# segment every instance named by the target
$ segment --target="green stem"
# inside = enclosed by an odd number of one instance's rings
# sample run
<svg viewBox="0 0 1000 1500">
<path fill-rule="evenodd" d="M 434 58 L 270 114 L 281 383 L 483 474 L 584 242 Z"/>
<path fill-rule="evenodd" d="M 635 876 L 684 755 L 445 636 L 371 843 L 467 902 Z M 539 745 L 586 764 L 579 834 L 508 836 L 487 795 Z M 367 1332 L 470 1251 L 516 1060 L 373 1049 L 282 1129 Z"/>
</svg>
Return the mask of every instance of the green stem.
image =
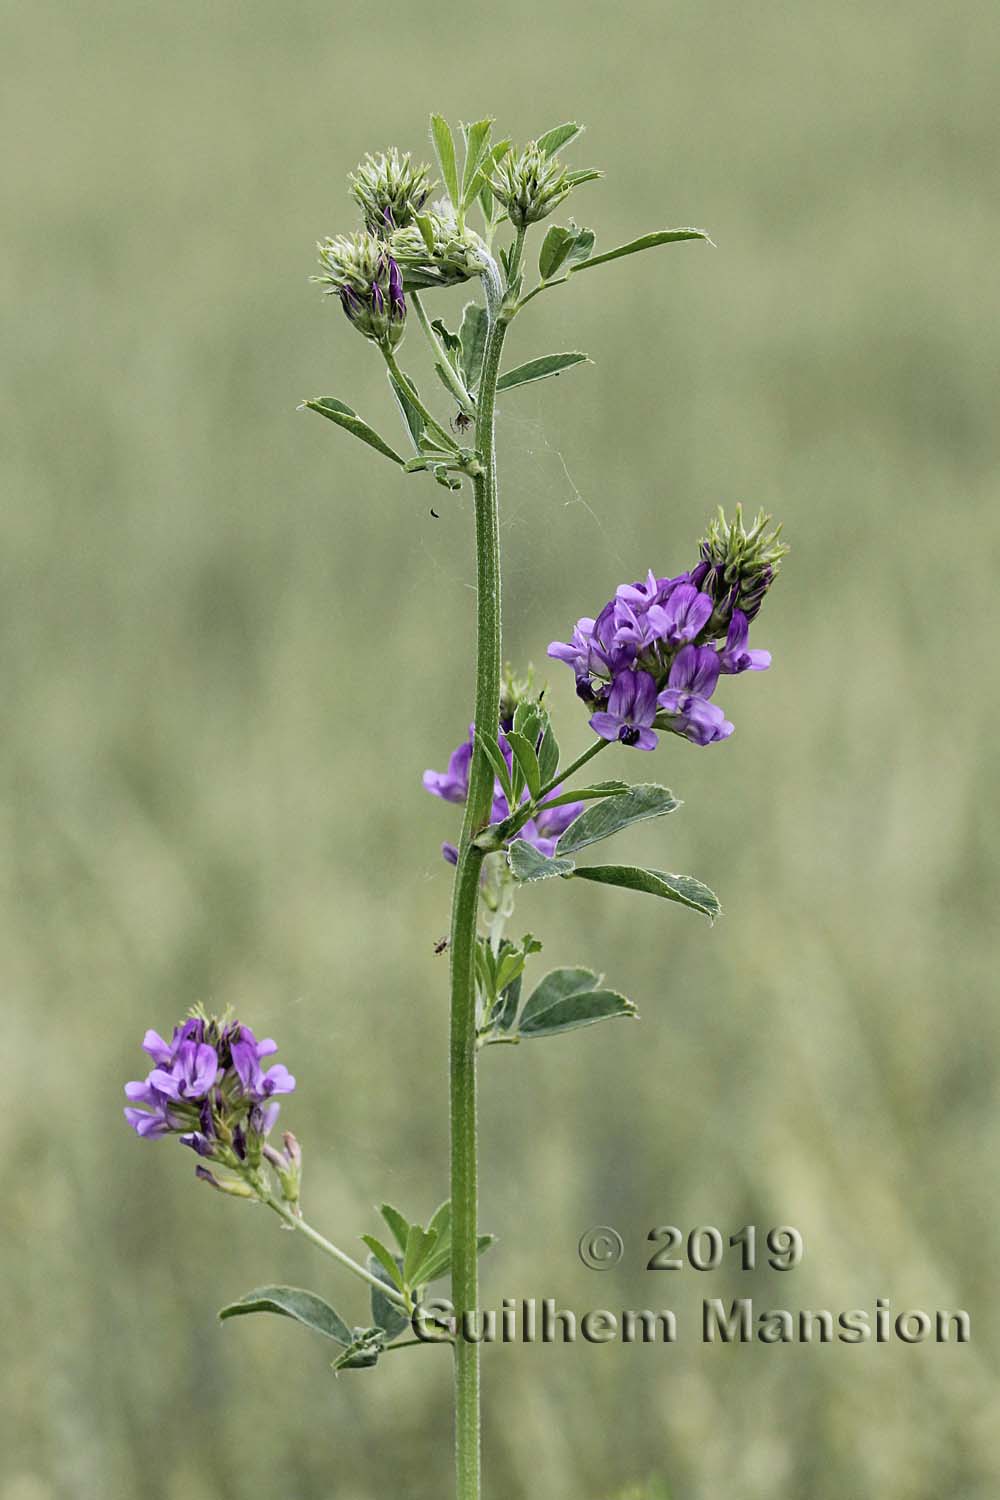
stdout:
<svg viewBox="0 0 1000 1500">
<path fill-rule="evenodd" d="M 446 450 L 458 452 L 458 446 L 453 439 L 435 419 L 415 392 L 401 370 L 392 351 L 380 344 L 381 351 L 390 372 L 412 405 L 420 414 L 429 430 L 439 439 Z"/>
<path fill-rule="evenodd" d="M 542 787 L 538 795 L 534 800 L 536 807 L 558 785 L 568 780 L 589 761 L 612 742 L 598 738 L 575 760 L 567 768 L 558 770 L 554 777 Z"/>
<path fill-rule="evenodd" d="M 475 416 L 475 404 L 470 394 L 458 376 L 436 332 L 431 325 L 418 293 L 415 291 L 410 293 L 410 300 L 423 330 L 438 360 L 441 371 L 463 414 L 470 417 Z"/>
<path fill-rule="evenodd" d="M 474 748 L 453 895 L 450 943 L 451 963 L 450 1084 L 451 1176 L 453 1261 L 451 1298 L 458 1327 L 465 1312 L 475 1312 L 478 1298 L 478 1197 L 475 955 L 480 882 L 484 853 L 472 843 L 473 836 L 488 823 L 492 806 L 494 774 L 488 758 L 478 745 Z M 502 287 L 492 261 L 484 279 L 490 323 L 477 404 L 476 445 L 484 471 L 473 480 L 476 526 L 477 580 L 477 633 L 475 723 L 488 732 L 495 732 L 499 707 L 501 676 L 501 590 L 498 509 L 494 433 L 496 385 L 507 323 L 501 316 Z M 455 1435 L 457 1500 L 480 1500 L 479 1344 L 459 1338 L 455 1345 Z"/>
<path fill-rule="evenodd" d="M 409 1312 L 406 1298 L 395 1288 L 382 1281 L 323 1236 L 303 1219 L 293 1214 L 289 1208 L 277 1198 L 269 1195 L 262 1199 L 285 1223 L 288 1227 L 301 1233 L 326 1254 L 371 1286 L 376 1288 L 392 1301 Z"/>
</svg>

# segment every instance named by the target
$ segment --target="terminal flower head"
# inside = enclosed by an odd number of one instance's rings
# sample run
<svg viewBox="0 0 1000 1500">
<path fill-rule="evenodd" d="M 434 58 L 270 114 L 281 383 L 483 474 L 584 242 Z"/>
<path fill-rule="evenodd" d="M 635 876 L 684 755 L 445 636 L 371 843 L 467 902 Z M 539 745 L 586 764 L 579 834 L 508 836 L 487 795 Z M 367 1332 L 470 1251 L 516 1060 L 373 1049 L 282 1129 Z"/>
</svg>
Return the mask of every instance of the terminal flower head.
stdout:
<svg viewBox="0 0 1000 1500">
<path fill-rule="evenodd" d="M 395 230 L 407 227 L 423 209 L 433 188 L 426 164 L 414 165 L 410 153 L 402 154 L 395 147 L 377 154 L 368 154 L 349 178 L 350 190 L 362 211 L 369 233 L 385 237 Z"/>
<path fill-rule="evenodd" d="M 507 152 L 496 162 L 489 185 L 498 202 L 506 209 L 509 219 L 516 229 L 522 229 L 549 216 L 579 183 L 603 176 L 598 170 L 570 171 L 543 144 L 531 141 L 519 152 Z"/>
<path fill-rule="evenodd" d="M 403 336 L 406 312 L 402 273 L 383 239 L 367 231 L 362 233 L 328 239 L 319 245 L 319 258 L 325 274 L 312 278 L 326 287 L 328 293 L 338 295 L 346 317 L 363 335 L 387 349 L 396 345 Z"/>
<path fill-rule="evenodd" d="M 768 532 L 772 517 L 761 509 L 747 529 L 744 523 L 741 505 L 737 505 L 732 521 L 728 521 L 721 506 L 700 545 L 700 561 L 692 572 L 692 580 L 712 598 L 714 606 L 713 624 L 716 635 L 721 636 L 728 630 L 734 609 L 741 611 L 749 624 L 756 617 L 766 594 L 774 582 L 789 548 L 780 540 L 781 525 Z"/>
<path fill-rule="evenodd" d="M 727 738 L 734 730 L 721 709 L 710 702 L 720 676 L 765 670 L 772 660 L 769 651 L 748 647 L 749 629 L 788 549 L 779 539 L 780 527 L 768 533 L 769 517 L 762 512 L 747 530 L 739 507 L 731 524 L 721 512 L 701 544 L 699 560 L 689 572 L 662 578 L 652 570 L 638 582 L 622 584 L 596 617 L 580 617 L 569 640 L 551 642 L 547 654 L 573 668 L 578 694 L 592 709 L 591 726 L 600 737 L 645 750 L 655 747 L 658 731 L 671 732 L 702 746 Z"/>
</svg>

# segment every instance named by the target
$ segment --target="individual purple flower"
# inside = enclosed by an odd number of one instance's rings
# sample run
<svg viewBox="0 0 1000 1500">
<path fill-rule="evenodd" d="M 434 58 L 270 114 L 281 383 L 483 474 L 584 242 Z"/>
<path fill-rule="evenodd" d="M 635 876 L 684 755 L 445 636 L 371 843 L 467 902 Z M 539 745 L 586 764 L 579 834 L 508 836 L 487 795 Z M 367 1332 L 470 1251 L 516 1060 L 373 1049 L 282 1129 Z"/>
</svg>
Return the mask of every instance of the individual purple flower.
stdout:
<svg viewBox="0 0 1000 1500">
<path fill-rule="evenodd" d="M 669 721 L 664 727 L 698 745 L 704 746 L 728 737 L 733 731 L 733 726 L 725 717 L 721 709 L 708 701 L 717 684 L 720 671 L 720 657 L 713 648 L 688 645 L 678 653 L 671 666 L 667 687 L 657 698 L 658 706 Z"/>
<path fill-rule="evenodd" d="M 147 1082 L 134 1082 L 125 1085 L 126 1097 L 133 1101 L 133 1105 L 140 1103 L 147 1107 L 143 1109 L 130 1106 L 125 1108 L 124 1113 L 127 1122 L 141 1138 L 157 1138 L 175 1131 L 178 1127 L 178 1121 L 170 1111 L 168 1101 L 151 1089 Z"/>
<path fill-rule="evenodd" d="M 606 697 L 610 681 L 616 673 L 633 663 L 636 653 L 635 646 L 619 638 L 618 600 L 614 599 L 604 606 L 597 618 L 585 617 L 579 619 L 569 642 L 552 642 L 547 649 L 547 654 L 572 666 L 576 677 L 578 695 L 587 702 L 595 702 Z"/>
<path fill-rule="evenodd" d="M 278 1118 L 281 1106 L 277 1101 L 273 1100 L 265 1105 L 259 1104 L 254 1104 L 250 1111 L 248 1119 L 251 1130 L 260 1136 L 265 1137 L 271 1132 Z M 272 1074 L 276 1068 L 271 1069 Z"/>
<path fill-rule="evenodd" d="M 284 1094 L 294 1091 L 295 1079 L 282 1064 L 275 1064 L 266 1072 L 259 1067 L 261 1059 L 277 1051 L 277 1045 L 270 1037 L 258 1043 L 250 1028 L 242 1026 L 239 1038 L 232 1043 L 231 1050 L 232 1060 L 243 1094 L 258 1104 L 276 1094 Z"/>
<path fill-rule="evenodd" d="M 146 1031 L 142 1044 L 143 1049 L 158 1066 L 170 1069 L 173 1064 L 181 1044 L 186 1041 L 204 1042 L 204 1024 L 198 1017 L 190 1017 L 183 1023 L 174 1028 L 172 1039 L 168 1044 L 158 1032 L 151 1029 Z"/>
<path fill-rule="evenodd" d="M 216 1149 L 215 1142 L 207 1136 L 200 1132 L 189 1132 L 180 1136 L 180 1143 L 194 1150 L 199 1156 L 210 1159 L 214 1157 Z"/>
<path fill-rule="evenodd" d="M 644 750 L 654 750 L 659 739 L 652 727 L 656 712 L 656 683 L 652 675 L 644 671 L 623 671 L 615 677 L 609 696 L 606 710 L 595 713 L 589 721 L 592 729 L 603 739 L 615 741 Z"/>
<path fill-rule="evenodd" d="M 733 612 L 727 635 L 725 646 L 720 655 L 720 668 L 723 673 L 738 674 L 748 670 L 755 671 L 765 670 L 771 666 L 771 652 L 761 649 L 747 650 L 749 623 L 746 613 L 738 609 Z"/>
<path fill-rule="evenodd" d="M 454 750 L 449 758 L 448 768 L 446 772 L 424 771 L 422 780 L 424 788 L 431 794 L 453 803 L 464 804 L 468 798 L 469 774 L 474 743 L 475 727 L 470 725 L 469 738 Z M 498 779 L 495 778 L 491 818 L 493 822 L 501 821 L 508 815 L 509 809 Z M 498 744 L 509 771 L 513 761 L 513 752 L 501 728 L 498 732 Z M 446 845 L 442 847 L 446 858 L 451 859 L 450 851 L 453 846 Z"/>
<path fill-rule="evenodd" d="M 649 624 L 658 639 L 670 645 L 682 644 L 695 640 L 713 613 L 713 600 L 689 583 L 683 583 L 672 590 L 665 604 L 652 605 L 648 612 Z"/>
<path fill-rule="evenodd" d="M 215 1084 L 219 1068 L 218 1056 L 213 1046 L 191 1040 L 184 1040 L 179 1045 L 170 1069 L 162 1068 L 154 1069 L 149 1076 L 149 1083 L 161 1094 L 173 1100 L 197 1100 L 203 1098 Z"/>
<path fill-rule="evenodd" d="M 663 610 L 651 608 L 643 612 L 636 611 L 626 600 L 619 598 L 615 607 L 616 628 L 614 640 L 617 646 L 627 648 L 633 657 L 642 653 L 655 643 L 660 637 L 660 632 L 657 628 L 657 622 Z"/>
<path fill-rule="evenodd" d="M 547 655 L 554 659 L 561 660 L 572 667 L 578 680 L 588 679 L 590 668 L 590 655 L 593 645 L 593 634 L 596 620 L 592 617 L 582 617 L 577 622 L 569 642 L 552 641 L 547 648 Z"/>
<path fill-rule="evenodd" d="M 664 605 L 676 588 L 691 581 L 690 575 L 686 573 L 673 578 L 656 578 L 650 568 L 646 580 L 629 585 L 620 585 L 616 591 L 616 598 L 631 606 L 636 612 L 643 613 L 655 604 Z"/>
<path fill-rule="evenodd" d="M 452 803 L 463 804 L 468 796 L 469 773 L 473 747 L 473 731 L 470 725 L 470 736 L 451 753 L 446 773 L 427 770 L 423 773 L 423 787 L 430 793 Z"/>
</svg>

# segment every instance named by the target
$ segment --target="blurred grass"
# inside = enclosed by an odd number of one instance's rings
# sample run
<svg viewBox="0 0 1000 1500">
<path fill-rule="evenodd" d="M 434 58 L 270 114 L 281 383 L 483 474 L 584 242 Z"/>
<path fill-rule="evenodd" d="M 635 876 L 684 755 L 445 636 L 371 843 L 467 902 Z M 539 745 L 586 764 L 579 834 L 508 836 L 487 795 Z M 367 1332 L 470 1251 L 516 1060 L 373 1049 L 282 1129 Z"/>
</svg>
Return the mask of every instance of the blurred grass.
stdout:
<svg viewBox="0 0 1000 1500">
<path fill-rule="evenodd" d="M 676 1500 L 787 1495 L 984 1500 L 996 1494 L 997 1022 L 994 966 L 996 719 L 989 646 L 997 620 L 995 12 L 985 5 L 637 6 L 622 12 L 507 4 L 498 15 L 504 62 L 492 61 L 483 16 L 465 8 L 235 5 L 13 5 L 0 19 L 4 486 L 0 650 L 7 715 L 0 751 L 0 971 L 7 1000 L 6 1319 L 0 1500 L 143 1496 L 157 1500 L 237 1500 L 263 1491 L 346 1500 L 449 1492 L 449 1374 L 445 1355 L 335 1383 L 302 1331 L 276 1324 L 218 1329 L 214 1309 L 251 1285 L 276 1278 L 319 1285 L 360 1322 L 364 1304 L 261 1216 L 195 1189 L 181 1151 L 138 1145 L 117 1112 L 146 1025 L 167 1026 L 195 1000 L 233 1005 L 280 1041 L 301 1086 L 286 1114 L 306 1146 L 310 1214 L 344 1240 L 373 1226 L 370 1204 L 385 1195 L 426 1214 L 446 1186 L 444 961 L 431 952 L 446 924 L 448 873 L 436 854 L 453 821 L 418 785 L 461 736 L 471 702 L 469 510 L 294 408 L 305 393 L 339 394 L 387 426 L 389 407 L 374 357 L 307 285 L 313 240 L 349 223 L 344 174 L 368 147 L 420 147 L 429 108 L 467 119 L 490 109 L 517 136 L 579 114 L 591 127 L 578 159 L 608 171 L 575 205 L 605 245 L 665 222 L 706 224 L 720 248 L 675 247 L 559 291 L 514 329 L 510 358 L 580 346 L 597 365 L 511 398 L 502 418 L 508 653 L 535 659 L 623 578 L 684 566 L 715 503 L 768 504 L 796 549 L 757 630 L 775 671 L 726 688 L 738 735 L 722 750 L 663 749 L 654 771 L 686 799 L 670 827 L 641 830 L 636 850 L 719 888 L 729 915 L 717 928 L 593 890 L 532 893 L 520 914 L 553 959 L 596 962 L 640 1003 L 643 1024 L 485 1058 L 483 1223 L 503 1237 L 486 1264 L 486 1295 L 553 1296 L 575 1308 L 673 1305 L 691 1332 L 672 1349 L 510 1349 L 485 1352 L 490 1493 L 579 1500 L 661 1472 Z M 700 1297 L 748 1295 L 787 1306 L 966 1306 L 974 1318 L 970 1347 L 704 1349 L 692 1330 Z M 793 1275 L 644 1276 L 644 1232 L 658 1222 L 740 1224 L 798 1224 L 808 1259 Z M 575 1260 L 587 1224 L 615 1223 L 629 1247 L 622 1271 L 597 1279 Z M 568 748 L 586 739 L 565 672 L 551 692 Z"/>
</svg>

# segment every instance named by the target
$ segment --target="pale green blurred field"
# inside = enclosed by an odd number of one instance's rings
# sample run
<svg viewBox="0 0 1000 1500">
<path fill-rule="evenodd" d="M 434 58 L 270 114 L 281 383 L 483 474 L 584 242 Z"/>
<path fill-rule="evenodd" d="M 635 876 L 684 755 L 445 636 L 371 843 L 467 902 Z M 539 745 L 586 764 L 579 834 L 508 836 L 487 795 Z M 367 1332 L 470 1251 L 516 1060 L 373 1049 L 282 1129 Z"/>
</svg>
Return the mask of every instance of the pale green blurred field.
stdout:
<svg viewBox="0 0 1000 1500">
<path fill-rule="evenodd" d="M 510 359 L 580 346 L 597 364 L 510 397 L 502 415 L 508 651 L 534 660 L 622 579 L 686 567 L 705 518 L 720 500 L 773 508 L 796 550 L 755 631 L 776 666 L 720 694 L 738 733 L 704 753 L 676 742 L 628 770 L 667 781 L 686 807 L 634 837 L 628 853 L 708 880 L 728 909 L 717 929 L 643 899 L 571 887 L 533 892 L 520 913 L 555 962 L 592 961 L 639 1002 L 643 1022 L 484 1057 L 484 1225 L 502 1236 L 484 1267 L 484 1296 L 553 1296 L 578 1310 L 673 1305 L 688 1332 L 674 1349 L 580 1346 L 486 1351 L 488 1494 L 498 1500 L 600 1500 L 654 1475 L 680 1500 L 993 1500 L 1000 1475 L 997 1320 L 995 908 L 997 453 L 996 9 L 985 4 L 639 4 L 628 9 L 508 3 L 493 14 L 451 5 L 22 3 L 2 13 L 2 663 L 0 964 L 6 1019 L 2 1500 L 243 1500 L 265 1493 L 302 1500 L 435 1500 L 450 1493 L 449 1370 L 444 1353 L 419 1351 L 334 1382 L 322 1347 L 277 1319 L 217 1326 L 217 1306 L 268 1279 L 311 1283 L 362 1322 L 365 1300 L 274 1223 L 196 1187 L 184 1151 L 138 1143 L 120 1119 L 121 1084 L 141 1067 L 140 1037 L 204 999 L 277 1036 L 300 1085 L 285 1114 L 305 1145 L 310 1217 L 345 1242 L 373 1228 L 377 1198 L 426 1215 L 446 1192 L 444 932 L 450 881 L 436 850 L 455 820 L 419 786 L 462 734 L 471 701 L 470 509 L 294 407 L 307 394 L 339 395 L 388 428 L 393 418 L 376 357 L 307 283 L 315 238 L 350 225 L 344 175 L 369 146 L 421 147 L 429 108 L 467 119 L 490 110 L 518 137 L 579 115 L 591 129 L 574 162 L 608 170 L 573 205 L 606 245 L 663 224 L 705 224 L 720 247 L 681 246 L 603 270 L 537 302 L 511 334 Z M 700 1297 L 746 1295 L 780 1306 L 969 1308 L 972 1345 L 703 1348 L 693 1318 Z M 798 1224 L 808 1259 L 790 1276 L 644 1272 L 651 1226 Z M 577 1237 L 591 1223 L 615 1224 L 628 1245 L 621 1271 L 596 1276 L 576 1260 Z M 587 740 L 568 672 L 555 669 L 552 698 L 569 748 Z"/>
</svg>

